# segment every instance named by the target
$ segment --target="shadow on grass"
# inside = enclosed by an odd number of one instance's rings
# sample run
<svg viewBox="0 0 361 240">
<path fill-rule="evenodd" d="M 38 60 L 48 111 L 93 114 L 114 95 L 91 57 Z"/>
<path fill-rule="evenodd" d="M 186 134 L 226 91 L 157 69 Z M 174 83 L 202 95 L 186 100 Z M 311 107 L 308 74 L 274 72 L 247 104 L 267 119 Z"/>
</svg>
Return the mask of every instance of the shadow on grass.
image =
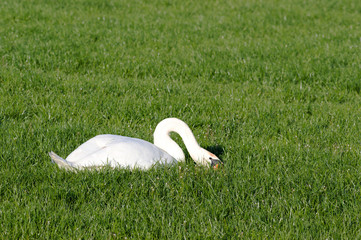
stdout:
<svg viewBox="0 0 361 240">
<path fill-rule="evenodd" d="M 219 145 L 212 145 L 214 146 L 209 146 L 205 148 L 207 150 L 214 154 L 218 157 L 223 161 L 222 156 L 224 152 L 224 150 L 223 146 Z"/>
</svg>

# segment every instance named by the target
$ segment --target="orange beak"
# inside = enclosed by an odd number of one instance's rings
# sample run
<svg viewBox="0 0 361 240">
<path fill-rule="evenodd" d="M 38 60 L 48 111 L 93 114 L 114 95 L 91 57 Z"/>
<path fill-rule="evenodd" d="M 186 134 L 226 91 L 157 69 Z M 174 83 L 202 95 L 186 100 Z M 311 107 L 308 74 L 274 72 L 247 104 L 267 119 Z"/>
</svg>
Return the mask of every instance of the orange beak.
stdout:
<svg viewBox="0 0 361 240">
<path fill-rule="evenodd" d="M 221 167 L 221 165 L 223 165 L 222 161 L 218 159 L 212 159 L 211 162 L 211 166 L 213 169 L 217 169 Z"/>
</svg>

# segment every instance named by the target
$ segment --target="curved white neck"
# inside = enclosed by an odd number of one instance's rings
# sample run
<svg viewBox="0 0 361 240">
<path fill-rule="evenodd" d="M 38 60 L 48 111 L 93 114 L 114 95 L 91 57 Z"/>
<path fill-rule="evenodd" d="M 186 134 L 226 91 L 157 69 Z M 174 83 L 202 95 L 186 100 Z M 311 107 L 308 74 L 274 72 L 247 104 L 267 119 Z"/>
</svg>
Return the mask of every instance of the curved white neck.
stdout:
<svg viewBox="0 0 361 240">
<path fill-rule="evenodd" d="M 200 157 L 201 151 L 202 149 L 197 142 L 192 132 L 186 123 L 176 118 L 168 118 L 161 121 L 157 126 L 154 132 L 154 144 L 168 153 L 178 161 L 184 161 L 185 159 L 184 153 L 177 143 L 170 138 L 169 134 L 172 132 L 178 133 L 181 137 L 189 153 L 193 160 L 197 162 Z"/>
</svg>

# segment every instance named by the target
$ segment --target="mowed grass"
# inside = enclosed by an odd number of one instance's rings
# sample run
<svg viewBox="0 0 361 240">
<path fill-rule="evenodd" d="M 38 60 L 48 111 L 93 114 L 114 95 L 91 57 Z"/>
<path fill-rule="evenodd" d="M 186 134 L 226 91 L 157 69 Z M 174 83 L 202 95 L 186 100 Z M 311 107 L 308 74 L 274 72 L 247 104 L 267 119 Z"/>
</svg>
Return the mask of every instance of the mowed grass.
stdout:
<svg viewBox="0 0 361 240">
<path fill-rule="evenodd" d="M 323 0 L 315 2 L 306 0 L 184 1 L 131 1 L 111 0 L 41 1 L 1 1 L 0 21 L 0 239 L 208 239 L 271 238 L 356 239 L 361 237 L 361 2 L 357 0 Z M 98 134 L 109 133 L 141 138 L 152 142 L 152 134 L 158 122 L 167 117 L 178 117 L 189 124 L 201 146 L 213 151 L 224 161 L 224 168 L 218 171 L 195 166 L 188 156 L 186 163 L 168 167 L 157 167 L 147 171 L 121 169 L 72 173 L 60 170 L 51 162 L 47 153 L 52 150 L 64 158 L 83 142 Z M 179 143 L 179 136 L 173 135 Z"/>
</svg>

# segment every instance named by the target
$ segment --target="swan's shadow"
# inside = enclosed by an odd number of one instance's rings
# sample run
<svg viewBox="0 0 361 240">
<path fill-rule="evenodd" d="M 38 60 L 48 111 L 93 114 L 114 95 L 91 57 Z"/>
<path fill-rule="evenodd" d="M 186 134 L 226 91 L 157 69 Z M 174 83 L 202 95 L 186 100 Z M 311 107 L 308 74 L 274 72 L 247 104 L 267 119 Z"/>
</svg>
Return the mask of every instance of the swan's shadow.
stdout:
<svg viewBox="0 0 361 240">
<path fill-rule="evenodd" d="M 209 146 L 205 147 L 205 149 L 216 155 L 216 156 L 220 158 L 220 159 L 224 164 L 224 160 L 222 158 L 223 152 L 224 154 L 224 150 L 223 146 L 219 145 L 211 145 L 213 146 Z M 191 159 L 190 155 L 189 155 L 188 151 L 184 151 L 186 159 Z M 196 161 L 195 163 L 192 159 L 191 163 L 192 161 L 196 166 Z"/>
<path fill-rule="evenodd" d="M 223 161 L 222 158 L 223 152 L 224 154 L 224 150 L 223 146 L 219 145 L 212 145 L 214 146 L 209 146 L 205 148 L 207 150 L 214 154 L 218 157 Z"/>
</svg>

